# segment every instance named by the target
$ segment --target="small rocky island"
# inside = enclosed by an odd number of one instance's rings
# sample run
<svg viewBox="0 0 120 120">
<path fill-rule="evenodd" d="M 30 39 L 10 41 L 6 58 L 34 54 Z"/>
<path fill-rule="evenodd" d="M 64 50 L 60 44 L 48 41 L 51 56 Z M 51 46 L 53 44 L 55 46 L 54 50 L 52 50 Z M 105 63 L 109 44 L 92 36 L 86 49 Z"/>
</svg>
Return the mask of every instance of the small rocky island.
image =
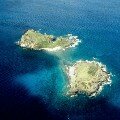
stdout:
<svg viewBox="0 0 120 120">
<path fill-rule="evenodd" d="M 88 95 L 89 96 L 96 96 L 99 92 L 100 94 L 100 92 L 105 84 L 110 84 L 111 82 L 110 77 L 110 73 L 107 72 L 106 67 L 106 66 L 98 62 L 94 61 L 80 61 L 82 60 L 78 61 L 72 66 L 66 66 L 66 69 L 69 81 L 69 86 L 68 84 L 69 90 L 67 94 L 71 96 L 71 97 L 75 95 L 77 95 L 77 93 L 84 93 Z"/>
<path fill-rule="evenodd" d="M 41 50 L 54 51 L 62 49 L 64 50 L 69 47 L 74 47 L 79 44 L 77 43 L 80 42 L 80 41 L 77 36 L 72 36 L 72 34 L 69 34 L 65 36 L 62 36 L 56 37 L 52 35 L 43 34 L 38 31 L 34 31 L 32 28 L 31 30 L 28 30 L 23 36 L 22 34 L 21 40 L 17 42 L 17 46 L 18 45 L 24 48 L 28 48 L 36 50 Z"/>
</svg>

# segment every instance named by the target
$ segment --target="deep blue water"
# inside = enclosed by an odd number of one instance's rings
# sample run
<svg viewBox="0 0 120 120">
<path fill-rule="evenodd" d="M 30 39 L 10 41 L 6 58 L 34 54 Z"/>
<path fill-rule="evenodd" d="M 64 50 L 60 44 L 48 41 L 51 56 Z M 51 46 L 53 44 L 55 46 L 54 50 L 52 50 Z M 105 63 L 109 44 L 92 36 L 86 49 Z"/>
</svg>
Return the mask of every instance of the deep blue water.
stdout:
<svg viewBox="0 0 120 120">
<path fill-rule="evenodd" d="M 120 52 L 120 0 L 54 0 L 50 1 L 46 0 L 0 0 L 0 120 L 60 120 L 120 120 Z M 102 93 L 95 98 L 88 98 L 83 95 L 81 95 L 75 98 L 70 98 L 65 96 L 66 88 L 66 77 L 63 71 L 63 65 L 72 63 L 79 59 L 88 60 L 92 60 L 94 57 L 106 65 L 108 70 L 114 75 L 112 78 L 112 86 L 107 86 L 103 89 Z M 44 52 L 38 51 L 24 50 L 15 45 L 14 43 L 19 40 L 21 36 L 26 30 L 32 28 L 36 30 L 40 30 L 44 33 L 53 34 L 58 36 L 63 35 L 70 33 L 77 35 L 82 39 L 82 44 L 73 49 L 69 49 L 64 52 L 55 53 L 55 54 Z"/>
</svg>

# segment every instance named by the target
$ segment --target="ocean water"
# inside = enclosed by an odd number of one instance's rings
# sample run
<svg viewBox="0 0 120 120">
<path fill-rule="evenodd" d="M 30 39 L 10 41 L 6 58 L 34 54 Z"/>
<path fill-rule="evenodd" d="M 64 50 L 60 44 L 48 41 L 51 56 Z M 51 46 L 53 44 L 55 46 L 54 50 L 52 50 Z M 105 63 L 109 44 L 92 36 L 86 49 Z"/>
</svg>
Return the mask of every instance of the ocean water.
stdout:
<svg viewBox="0 0 120 120">
<path fill-rule="evenodd" d="M 69 120 L 120 120 L 120 52 L 120 0 L 54 0 L 50 1 L 46 0 L 0 0 L 0 120 Z M 99 61 L 106 65 L 109 72 L 113 74 L 112 78 L 112 82 L 111 86 L 105 86 L 101 93 L 97 97 L 93 98 L 89 98 L 84 95 L 79 95 L 78 97 L 72 98 L 66 96 L 67 89 L 66 87 L 68 82 L 66 76 L 64 72 L 64 65 L 69 65 L 80 59 L 85 60 L 93 60 L 94 57 Z M 21 36 L 24 32 L 31 28 L 41 31 L 43 33 L 52 34 L 57 36 L 61 35 L 65 35 L 71 33 L 78 36 L 82 41 L 77 47 L 54 53 L 50 53 L 42 51 L 38 51 L 26 50 L 19 47 L 15 45 L 15 42 L 19 40 Z"/>
</svg>

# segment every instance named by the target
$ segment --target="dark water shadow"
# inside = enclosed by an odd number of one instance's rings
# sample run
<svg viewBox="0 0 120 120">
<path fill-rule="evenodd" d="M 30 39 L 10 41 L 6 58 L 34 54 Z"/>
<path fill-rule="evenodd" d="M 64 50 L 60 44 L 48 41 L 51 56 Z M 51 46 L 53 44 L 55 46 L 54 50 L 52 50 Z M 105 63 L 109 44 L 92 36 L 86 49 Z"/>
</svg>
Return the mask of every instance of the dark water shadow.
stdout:
<svg viewBox="0 0 120 120">
<path fill-rule="evenodd" d="M 26 89 L 23 87 L 18 85 L 14 85 L 14 79 L 19 75 L 33 72 L 37 70 L 37 69 L 42 70 L 43 68 L 50 69 L 50 68 L 58 65 L 59 59 L 51 54 L 48 53 L 44 51 L 39 52 L 41 51 L 24 50 L 14 46 L 16 45 L 10 46 L 8 44 L 8 46 L 2 42 L 1 41 L 0 50 L 0 120 L 38 120 L 42 119 L 45 120 L 49 120 L 54 119 L 54 116 L 53 116 L 47 111 L 45 103 L 41 102 L 43 101 L 35 97 L 31 97 L 28 93 Z"/>
<path fill-rule="evenodd" d="M 56 56 L 45 51 L 36 51 L 28 49 L 23 49 L 19 47 L 14 44 L 15 45 L 8 45 L 8 46 L 4 43 L 1 42 L 0 49 L 0 59 L 1 59 L 0 63 L 1 67 L 0 68 L 4 68 L 4 66 L 8 67 L 12 73 L 10 73 L 14 75 L 17 74 L 22 74 L 35 71 L 36 70 L 39 68 L 42 69 L 44 67 L 48 69 L 52 67 L 57 66 L 59 63 L 59 58 Z"/>
<path fill-rule="evenodd" d="M 110 103 L 108 102 L 107 98 L 102 98 L 98 100 L 93 100 L 89 102 L 88 103 L 87 105 L 88 109 L 85 114 L 87 113 L 86 120 L 92 119 L 91 120 L 93 119 L 94 120 L 94 119 L 99 120 L 119 120 L 120 118 L 120 108 L 114 106 Z"/>
<path fill-rule="evenodd" d="M 53 117 L 46 108 L 48 107 L 42 102 L 43 101 L 34 97 L 30 97 L 26 91 L 25 88 L 20 87 L 20 86 L 15 87 L 17 86 L 13 87 L 15 88 L 5 85 L 0 96 L 0 120 L 29 120 L 27 119 L 32 120 L 42 120 L 40 119 L 47 120 L 52 120 L 54 119 L 54 115 Z"/>
<path fill-rule="evenodd" d="M 76 99 L 75 103 L 71 103 L 73 104 L 71 105 L 75 107 L 67 107 L 67 102 L 66 105 L 64 103 L 63 109 L 66 109 L 62 111 L 59 111 L 59 116 L 62 116 L 64 120 L 69 120 L 67 119 L 72 120 L 120 120 L 120 108 L 115 106 L 108 102 L 107 98 L 103 98 L 97 99 L 98 98 L 93 99 L 89 99 L 86 103 L 86 104 L 80 102 L 78 102 L 82 100 L 78 99 L 80 98 Z M 83 106 L 85 107 L 80 108 L 81 104 L 85 105 Z"/>
</svg>

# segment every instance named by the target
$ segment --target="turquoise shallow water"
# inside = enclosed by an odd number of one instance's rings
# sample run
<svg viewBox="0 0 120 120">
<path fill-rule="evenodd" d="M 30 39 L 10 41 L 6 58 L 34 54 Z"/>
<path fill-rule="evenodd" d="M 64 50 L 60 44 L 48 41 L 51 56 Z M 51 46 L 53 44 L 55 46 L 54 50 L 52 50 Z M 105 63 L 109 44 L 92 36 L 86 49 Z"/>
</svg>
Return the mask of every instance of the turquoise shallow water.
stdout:
<svg viewBox="0 0 120 120">
<path fill-rule="evenodd" d="M 19 120 L 27 120 L 54 119 L 54 120 L 58 119 L 68 120 L 66 119 L 75 120 L 108 120 L 112 119 L 115 120 L 119 120 L 120 108 L 120 86 L 119 88 L 120 82 L 120 46 L 120 13 L 117 11 L 120 11 L 120 4 L 119 0 L 114 1 L 112 0 L 106 1 L 108 0 L 92 0 L 94 1 L 88 0 L 55 0 L 51 1 L 37 0 L 26 1 L 22 0 L 18 1 L 8 0 L 1 0 L 0 3 L 0 72 L 0 119 Z M 99 61 L 106 65 L 108 70 L 113 73 L 111 88 L 110 86 L 106 86 L 101 93 L 101 94 L 94 98 L 89 99 L 89 98 L 83 95 L 78 95 L 80 96 L 73 98 L 65 97 L 67 80 L 65 75 L 63 71 L 63 65 L 67 64 L 71 64 L 80 59 L 86 60 L 93 60 L 93 56 Z M 74 48 L 69 49 L 64 52 L 57 52 L 53 54 L 51 53 L 36 51 L 24 50 L 15 45 L 14 42 L 18 41 L 23 33 L 30 28 L 32 28 L 36 30 L 40 30 L 44 33 L 53 34 L 57 36 L 66 34 L 71 33 L 78 36 L 82 40 L 82 44 Z"/>
</svg>

